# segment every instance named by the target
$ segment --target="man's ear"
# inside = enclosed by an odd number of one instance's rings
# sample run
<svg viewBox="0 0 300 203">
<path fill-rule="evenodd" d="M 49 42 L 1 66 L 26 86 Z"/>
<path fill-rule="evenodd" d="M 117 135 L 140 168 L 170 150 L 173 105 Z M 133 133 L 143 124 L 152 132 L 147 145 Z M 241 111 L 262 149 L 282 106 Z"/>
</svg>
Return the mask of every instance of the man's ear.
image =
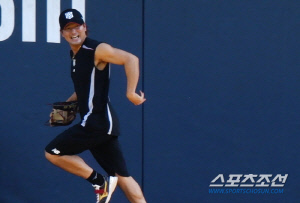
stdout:
<svg viewBox="0 0 300 203">
<path fill-rule="evenodd" d="M 60 30 L 61 36 L 64 37 L 63 30 Z"/>
</svg>

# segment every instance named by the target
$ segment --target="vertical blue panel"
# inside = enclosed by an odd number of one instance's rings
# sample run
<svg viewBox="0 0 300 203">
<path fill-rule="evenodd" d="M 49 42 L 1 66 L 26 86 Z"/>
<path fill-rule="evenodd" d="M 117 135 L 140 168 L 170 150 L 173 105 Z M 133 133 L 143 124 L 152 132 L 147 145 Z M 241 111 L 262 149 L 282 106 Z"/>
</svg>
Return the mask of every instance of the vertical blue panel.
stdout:
<svg viewBox="0 0 300 203">
<path fill-rule="evenodd" d="M 148 100 L 145 106 L 145 190 L 149 202 L 296 202 L 297 190 L 297 173 L 300 160 L 295 158 L 299 152 L 299 106 L 299 47 L 299 1 L 206 1 L 173 1 L 172 3 L 165 1 L 158 2 L 146 1 L 145 64 L 145 91 L 148 95 Z M 225 182 L 230 174 L 274 174 L 290 174 L 284 189 L 284 194 L 270 195 L 245 194 L 233 195 L 209 194 L 209 184 L 219 174 L 225 174 Z"/>
</svg>

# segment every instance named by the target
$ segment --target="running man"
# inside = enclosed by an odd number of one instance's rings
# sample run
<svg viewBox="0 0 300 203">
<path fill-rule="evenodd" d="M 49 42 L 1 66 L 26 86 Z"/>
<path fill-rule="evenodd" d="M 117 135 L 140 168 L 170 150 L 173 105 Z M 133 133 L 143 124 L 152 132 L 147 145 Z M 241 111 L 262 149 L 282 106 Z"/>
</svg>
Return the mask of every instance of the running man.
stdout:
<svg viewBox="0 0 300 203">
<path fill-rule="evenodd" d="M 147 203 L 137 182 L 132 178 L 127 170 L 126 164 L 122 153 L 118 139 L 119 133 L 119 126 L 117 117 L 110 103 L 108 95 L 109 89 L 110 63 L 124 66 L 127 79 L 127 88 L 126 97 L 135 105 L 140 105 L 146 100 L 143 92 L 136 93 L 139 75 L 139 61 L 137 57 L 130 53 L 113 47 L 108 44 L 91 39 L 87 35 L 87 28 L 80 12 L 74 9 L 67 9 L 60 14 L 59 20 L 62 37 L 70 44 L 71 66 L 71 75 L 75 91 L 66 101 L 78 101 L 80 117 L 81 121 L 60 134 L 45 147 L 45 157 L 52 163 L 68 172 L 83 178 L 90 182 L 94 188 L 97 196 L 97 203 L 105 203 L 109 202 L 117 183 L 123 191 L 130 202 L 135 203 Z M 103 169 L 107 172 L 108 176 L 103 176 L 86 164 L 83 159 L 76 155 L 86 150 L 90 150 L 95 159 Z"/>
</svg>

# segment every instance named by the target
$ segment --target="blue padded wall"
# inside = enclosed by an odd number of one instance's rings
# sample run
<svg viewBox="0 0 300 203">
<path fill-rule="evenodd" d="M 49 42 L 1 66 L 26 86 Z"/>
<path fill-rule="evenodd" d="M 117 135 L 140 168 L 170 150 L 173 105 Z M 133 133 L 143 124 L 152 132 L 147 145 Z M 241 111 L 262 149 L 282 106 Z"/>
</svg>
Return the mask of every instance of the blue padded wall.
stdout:
<svg viewBox="0 0 300 203">
<path fill-rule="evenodd" d="M 119 116 L 122 132 L 120 139 L 130 172 L 144 190 L 147 201 L 151 203 L 204 202 L 210 203 L 271 202 L 298 202 L 299 141 L 300 90 L 299 51 L 300 3 L 295 0 L 281 1 L 277 0 L 229 1 L 212 0 L 184 1 L 130 1 L 126 0 L 104 1 L 88 0 L 85 5 L 85 18 L 89 28 L 90 37 L 106 42 L 115 47 L 129 51 L 140 58 L 141 74 L 138 90 L 144 89 L 147 100 L 143 106 L 134 106 L 126 98 L 126 79 L 123 67 L 112 65 L 112 73 L 110 98 Z M 20 203 L 95 202 L 93 189 L 86 181 L 65 172 L 49 163 L 44 157 L 44 147 L 59 133 L 68 127 L 51 128 L 44 125 L 51 109 L 47 104 L 66 99 L 73 91 L 72 83 L 69 75 L 69 45 L 62 39 L 61 43 L 47 43 L 47 1 L 36 1 L 36 42 L 22 42 L 22 6 L 25 1 L 8 0 L 0 2 L 0 20 L 7 20 L 1 13 L 8 2 L 14 2 L 15 21 L 14 30 L 9 38 L 0 42 L 0 89 L 1 99 L 0 154 L 2 158 L 0 169 L 0 203 Z M 219 174 L 224 174 L 225 182 L 230 174 L 290 174 L 283 188 L 283 194 L 209 194 L 209 184 Z M 80 155 L 96 170 L 102 170 L 87 151 Z M 117 189 L 111 202 L 128 202 L 121 190 Z M 77 0 L 68 0 L 60 2 L 61 10 L 68 8 Z M 0 25 L 0 39 L 3 28 L 3 21 Z"/>
</svg>

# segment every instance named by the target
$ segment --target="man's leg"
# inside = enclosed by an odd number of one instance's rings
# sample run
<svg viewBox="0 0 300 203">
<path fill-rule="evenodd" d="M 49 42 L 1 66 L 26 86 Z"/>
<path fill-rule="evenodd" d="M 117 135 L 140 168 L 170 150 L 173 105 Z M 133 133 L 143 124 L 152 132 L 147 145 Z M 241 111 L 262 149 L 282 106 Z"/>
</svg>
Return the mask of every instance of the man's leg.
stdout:
<svg viewBox="0 0 300 203">
<path fill-rule="evenodd" d="M 83 178 L 90 182 L 94 188 L 96 193 L 97 203 L 105 203 L 109 202 L 111 196 L 116 186 L 117 182 L 117 178 L 111 176 L 105 177 L 95 171 L 89 166 L 79 156 L 75 155 L 80 153 L 86 150 L 91 146 L 101 143 L 104 143 L 111 138 L 108 136 L 96 136 L 92 135 L 87 132 L 79 125 L 75 125 L 67 130 L 60 134 L 46 146 L 45 151 L 45 155 L 48 160 L 55 165 L 63 169 L 68 172 Z"/>
<path fill-rule="evenodd" d="M 128 200 L 132 203 L 146 203 L 146 201 L 143 194 L 141 189 L 137 182 L 130 176 L 131 177 L 127 177 L 119 176 L 117 173 L 116 175 L 118 178 L 118 184 L 125 194 Z"/>
<path fill-rule="evenodd" d="M 57 155 L 53 155 L 45 151 L 45 155 L 48 160 L 55 165 L 63 169 L 68 172 L 81 177 L 87 180 L 92 184 L 95 189 L 97 201 L 97 203 L 106 203 L 110 201 L 111 196 L 115 189 L 117 182 L 117 178 L 115 177 L 105 177 L 105 178 L 100 174 L 99 174 L 86 164 L 83 159 L 76 155 L 65 155 L 61 156 Z"/>
<path fill-rule="evenodd" d="M 110 175 L 112 176 L 114 175 L 118 177 L 118 184 L 125 194 L 128 200 L 132 203 L 146 203 L 145 199 L 141 190 L 137 182 L 129 175 L 120 145 L 118 141 L 118 137 L 113 136 L 110 141 L 107 142 L 103 145 L 97 147 L 90 150 L 92 154 L 101 167 Z"/>
<path fill-rule="evenodd" d="M 66 130 L 60 134 L 55 138 L 46 146 L 45 151 L 45 155 L 48 160 L 55 165 L 65 170 L 66 171 L 86 179 L 93 173 L 93 169 L 85 163 L 83 159 L 76 155 L 86 150 L 91 146 L 101 143 L 104 143 L 111 138 L 108 136 L 99 136 L 93 135 L 83 129 L 81 125 L 77 124 Z"/>
<path fill-rule="evenodd" d="M 82 178 L 86 179 L 90 176 L 93 171 L 93 169 L 85 163 L 83 159 L 76 155 L 65 155 L 61 156 L 57 155 L 53 155 L 47 152 L 45 152 L 45 155 L 48 160 L 55 165 L 65 170 L 66 171 L 78 176 L 82 177 Z"/>
</svg>

